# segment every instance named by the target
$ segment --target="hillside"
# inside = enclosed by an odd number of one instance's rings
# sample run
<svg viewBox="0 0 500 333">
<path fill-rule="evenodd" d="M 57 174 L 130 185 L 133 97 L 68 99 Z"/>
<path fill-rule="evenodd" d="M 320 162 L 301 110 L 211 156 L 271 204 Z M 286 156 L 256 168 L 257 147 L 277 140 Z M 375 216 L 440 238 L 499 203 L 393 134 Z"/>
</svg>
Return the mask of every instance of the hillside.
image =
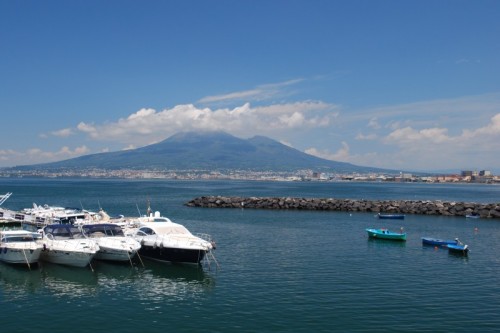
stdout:
<svg viewBox="0 0 500 333">
<path fill-rule="evenodd" d="M 151 170 L 155 169 L 168 170 L 243 170 L 262 171 L 291 171 L 303 169 L 310 169 L 319 171 L 342 172 L 388 172 L 388 170 L 359 166 L 342 162 L 338 162 L 322 159 L 302 152 L 266 137 L 258 136 L 248 139 L 241 139 L 224 132 L 183 132 L 174 135 L 161 142 L 136 149 L 87 155 L 57 162 L 18 167 L 16 169 L 35 169 L 46 170 L 69 169 L 87 169 L 91 168 L 115 170 L 124 169 Z"/>
</svg>

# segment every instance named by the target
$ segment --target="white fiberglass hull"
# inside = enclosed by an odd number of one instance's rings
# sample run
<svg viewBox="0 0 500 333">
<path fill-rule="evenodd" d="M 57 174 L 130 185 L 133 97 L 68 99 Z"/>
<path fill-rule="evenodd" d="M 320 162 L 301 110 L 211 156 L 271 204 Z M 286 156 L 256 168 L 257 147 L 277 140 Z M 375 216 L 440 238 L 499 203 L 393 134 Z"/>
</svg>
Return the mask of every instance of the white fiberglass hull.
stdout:
<svg viewBox="0 0 500 333">
<path fill-rule="evenodd" d="M 18 246 L 11 242 L 8 246 L 3 245 L 0 249 L 0 261 L 2 261 L 11 264 L 33 264 L 38 262 L 42 251 L 42 247 L 36 244 L 27 244 L 25 243 Z"/>
<path fill-rule="evenodd" d="M 54 240 L 50 241 L 46 241 L 46 248 L 42 252 L 39 259 L 53 263 L 77 267 L 84 267 L 88 265 L 95 256 L 99 248 L 96 242 L 80 240 Z"/>
<path fill-rule="evenodd" d="M 106 238 L 100 238 L 96 240 L 99 246 L 99 250 L 96 254 L 95 259 L 101 260 L 114 261 L 130 261 L 138 252 L 141 247 L 140 243 L 131 238 L 121 237 L 108 237 Z"/>
</svg>

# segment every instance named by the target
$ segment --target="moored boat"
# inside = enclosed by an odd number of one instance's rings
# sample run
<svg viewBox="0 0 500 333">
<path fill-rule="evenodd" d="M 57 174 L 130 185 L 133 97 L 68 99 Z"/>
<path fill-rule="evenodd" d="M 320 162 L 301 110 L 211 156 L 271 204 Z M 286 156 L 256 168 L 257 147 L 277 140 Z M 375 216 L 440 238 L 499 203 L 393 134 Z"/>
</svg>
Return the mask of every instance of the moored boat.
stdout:
<svg viewBox="0 0 500 333">
<path fill-rule="evenodd" d="M 92 224 L 86 224 L 81 226 L 83 233 L 89 238 L 95 241 L 98 245 L 99 249 L 95 256 L 95 259 L 113 261 L 130 261 L 137 254 L 141 247 L 140 243 L 132 237 L 126 236 L 120 226 L 112 223 L 94 223 Z"/>
<path fill-rule="evenodd" d="M 455 244 L 448 244 L 447 247 L 449 251 L 449 253 L 466 256 L 468 255 L 469 249 L 468 245 L 467 245 L 463 243 L 457 238 L 457 243 Z"/>
<path fill-rule="evenodd" d="M 59 264 L 78 267 L 84 267 L 89 265 L 99 249 L 99 247 L 95 241 L 86 238 L 78 227 L 68 224 L 53 224 L 43 228 L 43 236 L 42 240 L 44 245 L 44 249 L 40 257 L 43 260 Z"/>
<path fill-rule="evenodd" d="M 0 232 L 0 261 L 12 264 L 25 264 L 29 266 L 38 262 L 42 249 L 42 245 L 36 242 L 31 232 L 24 230 L 5 230 Z"/>
<path fill-rule="evenodd" d="M 378 213 L 376 216 L 380 219 L 404 219 L 405 217 L 405 215 L 403 214 L 386 214 Z"/>
<path fill-rule="evenodd" d="M 387 229 L 370 229 L 372 228 L 366 229 L 366 230 L 370 238 L 379 239 L 393 240 L 400 241 L 406 241 L 406 233 L 403 233 L 403 231 L 399 232 L 400 233 L 390 231 Z"/>
<path fill-rule="evenodd" d="M 422 237 L 422 243 L 423 245 L 436 246 L 445 247 L 448 245 L 455 245 L 458 243 L 457 239 L 453 240 L 448 240 L 435 238 L 427 237 Z"/>
<path fill-rule="evenodd" d="M 137 228 L 131 230 L 130 235 L 140 242 L 141 246 L 139 253 L 142 257 L 163 262 L 198 264 L 208 255 L 215 259 L 212 252 L 215 248 L 215 244 L 209 235 L 204 234 L 197 236 L 193 235 L 187 228 L 180 224 L 172 222 L 170 219 L 160 216 L 159 212 L 154 213 L 156 214 L 147 217 L 143 217 L 136 221 Z"/>
</svg>

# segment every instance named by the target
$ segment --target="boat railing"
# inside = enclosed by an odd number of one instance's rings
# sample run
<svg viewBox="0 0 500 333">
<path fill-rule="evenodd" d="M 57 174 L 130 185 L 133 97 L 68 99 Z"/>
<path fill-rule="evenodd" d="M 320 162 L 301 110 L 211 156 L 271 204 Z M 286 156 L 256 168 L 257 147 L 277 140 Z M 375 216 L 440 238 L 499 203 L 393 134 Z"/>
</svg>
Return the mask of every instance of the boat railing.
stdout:
<svg viewBox="0 0 500 333">
<path fill-rule="evenodd" d="M 80 250 L 87 247 L 92 248 L 98 244 L 94 241 L 84 237 L 72 238 L 57 236 L 50 234 L 46 234 L 46 238 L 52 241 L 57 241 L 58 249 L 63 250 Z M 50 244 L 48 244 L 48 245 L 50 249 Z M 82 241 L 85 242 L 86 243 L 82 243 Z"/>
<path fill-rule="evenodd" d="M 195 236 L 209 242 L 212 242 L 213 241 L 211 235 L 206 233 L 195 233 L 194 236 Z"/>
<path fill-rule="evenodd" d="M 3 244 L 9 244 L 8 246 L 21 250 L 32 250 L 39 246 L 38 245 L 36 241 L 33 239 L 30 241 L 10 241 L 4 242 L 6 241 L 0 242 L 0 246 L 7 246 Z"/>
</svg>

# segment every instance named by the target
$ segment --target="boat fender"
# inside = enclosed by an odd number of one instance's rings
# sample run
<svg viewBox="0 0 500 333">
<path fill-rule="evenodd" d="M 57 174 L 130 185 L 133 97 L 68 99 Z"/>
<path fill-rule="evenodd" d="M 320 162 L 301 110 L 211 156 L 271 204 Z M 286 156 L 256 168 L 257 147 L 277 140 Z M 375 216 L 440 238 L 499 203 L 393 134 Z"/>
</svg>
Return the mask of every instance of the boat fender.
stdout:
<svg viewBox="0 0 500 333">
<path fill-rule="evenodd" d="M 215 241 L 211 241 L 212 248 L 215 249 L 216 249 L 216 245 Z"/>
<path fill-rule="evenodd" d="M 47 248 L 46 244 L 43 244 L 43 246 L 42 251 L 46 251 L 47 249 Z"/>
<path fill-rule="evenodd" d="M 143 246 L 144 246 L 145 241 L 144 240 L 143 238 L 140 243 L 142 247 Z"/>
<path fill-rule="evenodd" d="M 162 241 L 160 244 L 160 248 L 163 249 L 164 246 Z"/>
<path fill-rule="evenodd" d="M 157 248 L 157 244 L 158 243 L 154 242 L 153 247 L 155 250 Z"/>
</svg>

